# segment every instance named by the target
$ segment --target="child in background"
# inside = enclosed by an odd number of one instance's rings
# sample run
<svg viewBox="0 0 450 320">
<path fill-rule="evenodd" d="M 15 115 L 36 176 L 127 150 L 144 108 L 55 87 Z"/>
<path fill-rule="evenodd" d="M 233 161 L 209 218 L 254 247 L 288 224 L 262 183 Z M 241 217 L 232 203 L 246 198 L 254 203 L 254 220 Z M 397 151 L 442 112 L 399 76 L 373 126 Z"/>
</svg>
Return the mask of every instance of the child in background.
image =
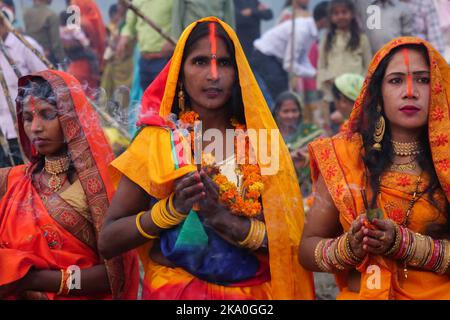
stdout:
<svg viewBox="0 0 450 320">
<path fill-rule="evenodd" d="M 322 92 L 324 101 L 322 109 L 322 115 L 324 122 L 324 128 L 331 132 L 329 125 L 330 105 L 333 101 L 332 86 L 335 79 L 342 74 L 351 72 L 356 74 L 365 75 L 372 57 L 372 53 L 368 39 L 366 35 L 362 34 L 356 19 L 354 5 L 350 0 L 331 0 L 329 7 L 329 18 L 330 26 L 327 33 L 320 43 L 319 48 L 319 54 L 317 83 L 319 88 Z"/>
<path fill-rule="evenodd" d="M 333 96 L 334 102 L 336 109 L 331 115 L 331 119 L 332 123 L 336 125 L 340 130 L 345 123 L 349 117 L 352 111 L 355 102 L 361 90 L 365 78 L 358 74 L 346 73 L 336 78 L 333 84 L 332 89 Z"/>
</svg>

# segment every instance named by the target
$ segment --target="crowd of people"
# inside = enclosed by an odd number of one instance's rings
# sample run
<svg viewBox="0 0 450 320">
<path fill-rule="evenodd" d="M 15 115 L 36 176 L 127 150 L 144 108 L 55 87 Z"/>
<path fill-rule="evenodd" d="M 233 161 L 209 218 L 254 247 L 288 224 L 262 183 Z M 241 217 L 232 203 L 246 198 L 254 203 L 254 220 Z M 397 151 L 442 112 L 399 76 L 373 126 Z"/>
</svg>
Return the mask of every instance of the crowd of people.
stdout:
<svg viewBox="0 0 450 320">
<path fill-rule="evenodd" d="M 51 0 L 36 0 L 23 13 L 23 28 L 18 25 L 14 1 L 1 0 L 0 5 L 0 191 L 0 299 L 262 299 L 312 299 L 328 295 L 314 288 L 314 273 L 334 274 L 339 299 L 449 299 L 450 285 L 450 150 L 449 146 L 450 118 L 450 4 L 443 0 L 333 0 L 320 2 L 310 11 L 309 0 L 287 0 L 280 17 L 275 17 L 272 8 L 258 0 L 149 0 L 119 1 L 110 7 L 108 25 L 94 0 L 66 0 L 67 9 L 58 14 L 50 10 Z M 198 141 L 198 120 L 204 133 L 213 130 L 222 137 L 219 148 L 211 148 L 217 141 Z M 277 171 L 263 174 L 275 164 L 261 159 L 260 149 L 275 150 Z M 275 19 L 275 25 L 261 34 L 261 21 Z M 258 130 L 269 134 L 263 142 L 249 133 Z M 239 159 L 239 143 L 243 142 L 244 155 Z M 373 281 L 374 267 L 379 277 Z M 74 265 L 82 271 L 71 272 Z"/>
</svg>

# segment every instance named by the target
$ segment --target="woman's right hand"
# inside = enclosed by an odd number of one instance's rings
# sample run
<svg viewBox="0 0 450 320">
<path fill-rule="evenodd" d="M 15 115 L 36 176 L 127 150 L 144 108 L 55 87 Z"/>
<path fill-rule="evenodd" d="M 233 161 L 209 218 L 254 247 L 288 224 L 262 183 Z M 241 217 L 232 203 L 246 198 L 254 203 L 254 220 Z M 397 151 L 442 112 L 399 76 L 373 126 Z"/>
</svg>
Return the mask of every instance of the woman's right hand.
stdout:
<svg viewBox="0 0 450 320">
<path fill-rule="evenodd" d="M 358 218 L 354 220 L 349 229 L 348 236 L 349 241 L 350 243 L 350 247 L 352 251 L 357 257 L 362 259 L 366 256 L 367 252 L 364 250 L 363 245 L 364 234 L 363 231 L 363 224 L 365 219 L 367 219 L 365 214 L 361 214 Z"/>
<path fill-rule="evenodd" d="M 201 180 L 199 172 L 194 172 L 186 175 L 175 181 L 174 192 L 174 197 L 173 202 L 175 209 L 179 212 L 183 214 L 187 214 L 191 209 L 193 205 L 201 200 L 206 197 L 205 189 L 204 185 Z"/>
</svg>

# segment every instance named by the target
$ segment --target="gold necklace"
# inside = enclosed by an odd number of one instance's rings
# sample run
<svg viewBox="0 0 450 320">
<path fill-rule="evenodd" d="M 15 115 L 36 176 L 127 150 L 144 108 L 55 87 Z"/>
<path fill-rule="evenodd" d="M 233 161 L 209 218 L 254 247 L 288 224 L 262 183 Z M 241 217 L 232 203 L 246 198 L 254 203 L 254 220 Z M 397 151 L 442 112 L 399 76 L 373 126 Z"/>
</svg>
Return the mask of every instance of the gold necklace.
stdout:
<svg viewBox="0 0 450 320">
<path fill-rule="evenodd" d="M 395 171 L 396 170 L 404 172 L 405 171 L 412 171 L 416 169 L 417 168 L 416 159 L 415 157 L 408 162 L 404 163 L 392 163 L 390 167 L 390 169 Z"/>
<path fill-rule="evenodd" d="M 45 164 L 44 168 L 47 173 L 52 174 L 48 181 L 48 187 L 54 192 L 58 192 L 61 188 L 63 184 L 61 179 L 59 175 L 68 171 L 70 166 L 70 159 L 67 155 L 55 160 L 51 160 L 45 157 Z"/>
<path fill-rule="evenodd" d="M 420 143 L 419 141 L 409 142 L 403 143 L 405 142 L 399 142 L 392 140 L 391 139 L 394 154 L 398 156 L 408 156 L 417 155 L 421 153 L 422 152 L 421 148 Z"/>
</svg>

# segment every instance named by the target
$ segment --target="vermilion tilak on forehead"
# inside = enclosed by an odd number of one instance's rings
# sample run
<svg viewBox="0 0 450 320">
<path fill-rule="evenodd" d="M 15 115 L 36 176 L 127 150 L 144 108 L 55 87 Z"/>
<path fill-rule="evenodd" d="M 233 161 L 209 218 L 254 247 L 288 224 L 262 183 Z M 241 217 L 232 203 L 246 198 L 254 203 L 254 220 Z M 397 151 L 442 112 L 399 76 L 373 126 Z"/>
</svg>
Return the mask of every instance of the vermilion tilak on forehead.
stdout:
<svg viewBox="0 0 450 320">
<path fill-rule="evenodd" d="M 410 68 L 410 64 L 408 50 L 405 48 L 402 49 L 402 50 L 404 58 L 404 62 L 406 67 L 407 75 L 408 94 L 408 98 L 412 98 L 413 94 L 413 89 L 412 76 Z"/>
<path fill-rule="evenodd" d="M 217 45 L 216 30 L 216 26 L 213 22 L 209 26 L 209 36 L 211 51 L 211 74 L 214 80 L 215 79 L 216 79 L 218 74 L 217 67 Z"/>
</svg>

